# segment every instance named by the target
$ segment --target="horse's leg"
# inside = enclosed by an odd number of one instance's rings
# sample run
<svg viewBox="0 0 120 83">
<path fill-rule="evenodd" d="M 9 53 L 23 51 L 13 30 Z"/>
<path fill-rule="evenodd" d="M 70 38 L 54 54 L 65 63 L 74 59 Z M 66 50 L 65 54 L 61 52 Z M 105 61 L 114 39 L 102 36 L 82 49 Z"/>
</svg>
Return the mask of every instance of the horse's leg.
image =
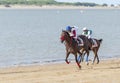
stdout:
<svg viewBox="0 0 120 83">
<path fill-rule="evenodd" d="M 96 56 L 95 54 L 93 61 L 92 65 L 93 64 L 94 64 L 96 57 Z"/>
<path fill-rule="evenodd" d="M 80 54 L 78 58 L 79 62 L 83 61 L 81 62 L 83 62 L 85 54 L 86 54 L 86 51 L 83 49 L 81 49 L 79 54 Z M 85 52 L 85 53 L 84 54 L 84 52 Z"/>
<path fill-rule="evenodd" d="M 99 61 L 99 58 L 97 53 L 99 48 L 97 48 L 96 51 L 97 63 L 98 65 Z"/>
<path fill-rule="evenodd" d="M 68 65 L 70 62 L 69 60 L 68 62 L 68 59 L 70 52 L 66 52 L 66 59 L 65 60 Z"/>
<path fill-rule="evenodd" d="M 86 53 L 86 51 L 84 49 L 80 52 L 82 53 L 81 58 L 82 63 L 84 61 L 84 57 Z"/>
<path fill-rule="evenodd" d="M 77 59 L 80 64 L 81 62 L 82 54 L 81 56 L 80 53 Z"/>
<path fill-rule="evenodd" d="M 85 53 L 83 53 L 82 58 L 82 63 L 84 61 L 84 57 L 87 52 L 85 50 Z"/>
<path fill-rule="evenodd" d="M 88 54 L 86 57 L 86 64 L 89 65 L 88 58 Z"/>
<path fill-rule="evenodd" d="M 94 57 L 92 65 L 93 63 L 94 65 L 95 60 L 97 56 L 97 52 L 95 48 L 93 49 Z"/>
<path fill-rule="evenodd" d="M 99 64 L 99 58 L 97 53 L 97 64 Z"/>
<path fill-rule="evenodd" d="M 81 69 L 81 67 L 80 63 L 79 63 L 77 58 L 77 54 L 75 54 L 75 59 L 77 64 L 80 69 Z"/>
<path fill-rule="evenodd" d="M 89 65 L 89 61 L 88 63 L 89 59 L 88 61 L 89 51 L 86 51 L 87 54 L 86 59 L 86 64 Z"/>
<path fill-rule="evenodd" d="M 82 57 L 82 53 L 78 51 L 79 55 L 77 59 L 80 65 Z"/>
<path fill-rule="evenodd" d="M 97 53 L 100 45 L 100 43 L 97 43 L 98 47 L 97 47 L 93 49 L 94 51 L 95 56 L 93 61 L 93 65 L 94 64 L 96 57 L 97 59 L 97 65 L 99 62 L 99 58 Z"/>
</svg>

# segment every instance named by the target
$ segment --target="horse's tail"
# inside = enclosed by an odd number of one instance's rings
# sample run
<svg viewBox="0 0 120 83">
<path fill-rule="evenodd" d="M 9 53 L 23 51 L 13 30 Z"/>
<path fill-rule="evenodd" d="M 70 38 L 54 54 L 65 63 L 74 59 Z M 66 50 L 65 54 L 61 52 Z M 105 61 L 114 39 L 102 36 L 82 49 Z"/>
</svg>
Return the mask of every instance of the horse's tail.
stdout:
<svg viewBox="0 0 120 83">
<path fill-rule="evenodd" d="M 97 40 L 101 43 L 102 43 L 103 39 L 101 39 Z"/>
</svg>

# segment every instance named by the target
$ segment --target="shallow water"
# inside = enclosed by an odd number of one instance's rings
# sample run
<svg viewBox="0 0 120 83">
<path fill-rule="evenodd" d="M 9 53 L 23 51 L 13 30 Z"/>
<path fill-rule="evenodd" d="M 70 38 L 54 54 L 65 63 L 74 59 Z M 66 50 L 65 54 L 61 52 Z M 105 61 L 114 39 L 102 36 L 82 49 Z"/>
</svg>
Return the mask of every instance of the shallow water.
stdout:
<svg viewBox="0 0 120 83">
<path fill-rule="evenodd" d="M 99 51 L 99 55 L 100 59 L 113 58 L 118 58 L 120 54 L 120 50 L 119 46 L 120 38 L 120 10 L 118 9 L 98 9 L 100 10 L 94 9 L 85 9 L 81 10 L 77 9 L 64 9 L 66 10 L 54 9 L 45 10 L 39 9 L 0 9 L 0 19 L 1 17 L 0 24 L 0 67 L 24 65 L 36 64 L 40 64 L 56 62 L 63 62 L 65 58 L 65 49 L 64 44 L 61 44 L 60 40 L 59 40 L 62 28 L 63 30 L 68 25 L 74 26 L 74 25 L 79 27 L 79 33 L 83 32 L 81 31 L 83 27 L 86 27 L 93 30 L 93 37 L 98 38 L 102 38 L 103 42 L 101 46 Z M 93 53 L 91 52 L 90 57 L 91 60 L 93 57 Z M 74 58 L 71 54 L 70 59 L 74 59 Z"/>
</svg>

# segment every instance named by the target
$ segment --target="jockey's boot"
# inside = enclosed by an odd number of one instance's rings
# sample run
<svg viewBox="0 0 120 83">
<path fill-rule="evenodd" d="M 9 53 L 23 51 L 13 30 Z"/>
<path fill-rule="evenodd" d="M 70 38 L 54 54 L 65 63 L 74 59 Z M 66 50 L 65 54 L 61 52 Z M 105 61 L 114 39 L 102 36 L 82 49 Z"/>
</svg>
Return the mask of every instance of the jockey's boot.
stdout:
<svg viewBox="0 0 120 83">
<path fill-rule="evenodd" d="M 77 45 L 82 46 L 85 45 L 81 43 Z"/>
<path fill-rule="evenodd" d="M 77 40 L 78 46 L 82 46 L 85 45 L 81 42 L 79 41 L 81 40 Z"/>
<path fill-rule="evenodd" d="M 83 41 L 80 37 L 78 40 L 77 38 L 78 46 L 83 46 L 84 44 L 83 45 Z"/>
<path fill-rule="evenodd" d="M 93 44 L 91 48 L 92 49 L 98 46 L 95 44 Z"/>
<path fill-rule="evenodd" d="M 96 47 L 95 43 L 94 45 L 93 43 L 92 48 Z"/>
</svg>

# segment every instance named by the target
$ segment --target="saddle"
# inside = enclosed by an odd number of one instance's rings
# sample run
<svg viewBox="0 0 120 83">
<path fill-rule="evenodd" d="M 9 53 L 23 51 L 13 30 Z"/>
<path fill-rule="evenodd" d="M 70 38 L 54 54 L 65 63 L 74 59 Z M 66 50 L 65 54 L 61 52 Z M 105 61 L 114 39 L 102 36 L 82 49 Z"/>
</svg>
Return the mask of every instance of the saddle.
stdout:
<svg viewBox="0 0 120 83">
<path fill-rule="evenodd" d="M 93 38 L 91 38 L 89 39 L 92 44 L 92 47 L 97 47 L 98 45 L 97 46 L 97 41 Z"/>
</svg>

